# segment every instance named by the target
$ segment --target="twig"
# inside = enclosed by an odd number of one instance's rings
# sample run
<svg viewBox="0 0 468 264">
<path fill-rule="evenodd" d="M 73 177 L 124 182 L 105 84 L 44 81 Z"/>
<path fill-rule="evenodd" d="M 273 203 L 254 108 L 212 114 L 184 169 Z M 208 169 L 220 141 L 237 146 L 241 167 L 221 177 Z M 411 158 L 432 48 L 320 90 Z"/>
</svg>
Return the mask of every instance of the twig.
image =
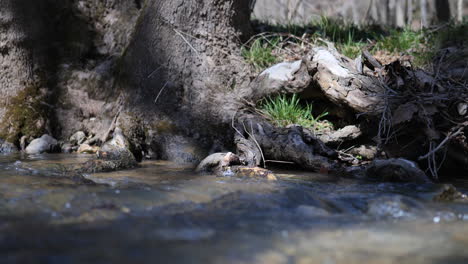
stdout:
<svg viewBox="0 0 468 264">
<path fill-rule="evenodd" d="M 173 27 L 174 32 L 180 36 L 187 44 L 197 55 L 198 56 L 200 56 L 199 52 L 193 47 L 183 35 L 181 32 L 174 28 Z"/>
<path fill-rule="evenodd" d="M 264 165 L 265 170 L 267 167 L 266 168 L 265 158 L 262 150 L 258 142 L 255 138 L 253 130 L 252 123 L 250 124 L 251 126 L 251 130 L 252 134 L 250 134 L 246 128 L 244 123 L 242 123 L 242 124 L 244 128 L 244 130 L 254 142 L 259 150 L 262 157 L 262 158 Z"/>
<path fill-rule="evenodd" d="M 432 155 L 434 154 L 442 148 L 451 138 L 455 137 L 460 134 L 461 134 L 464 128 L 463 125 L 462 127 L 458 127 L 460 128 L 454 133 L 450 132 L 442 142 L 435 148 L 431 151 L 425 155 L 418 158 L 418 160 L 423 160 L 428 158 Z"/>
<path fill-rule="evenodd" d="M 243 134 L 235 127 L 234 122 L 235 115 L 238 113 L 236 112 L 232 117 L 231 121 L 231 125 L 232 127 L 241 137 L 245 138 Z"/>
<path fill-rule="evenodd" d="M 155 105 L 156 103 L 163 91 L 166 87 L 168 85 L 168 81 L 166 81 L 166 82 L 160 90 L 157 96 L 154 101 Z"/>
<path fill-rule="evenodd" d="M 270 160 L 265 160 L 265 162 L 275 163 L 288 164 L 295 164 L 294 162 L 286 161 Z"/>
<path fill-rule="evenodd" d="M 112 122 L 111 123 L 110 127 L 108 129 L 101 139 L 101 142 L 102 144 L 106 142 L 109 135 L 115 128 L 116 124 L 121 112 L 123 109 L 123 103 L 121 103 L 119 109 Z"/>
<path fill-rule="evenodd" d="M 150 73 L 147 77 L 147 78 L 151 78 L 153 74 L 157 72 L 157 71 L 163 67 L 162 65 L 158 67 Z"/>
</svg>

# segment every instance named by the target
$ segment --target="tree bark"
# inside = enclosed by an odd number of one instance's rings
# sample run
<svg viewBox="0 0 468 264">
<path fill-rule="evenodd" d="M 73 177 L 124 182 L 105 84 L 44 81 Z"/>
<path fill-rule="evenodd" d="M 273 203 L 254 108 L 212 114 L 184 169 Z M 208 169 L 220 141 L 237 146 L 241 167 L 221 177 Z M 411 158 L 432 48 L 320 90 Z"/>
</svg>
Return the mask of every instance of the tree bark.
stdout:
<svg viewBox="0 0 468 264">
<path fill-rule="evenodd" d="M 330 163 L 315 150 L 314 139 L 305 140 L 304 135 L 293 129 L 283 129 L 275 128 L 259 117 L 251 117 L 245 107 L 263 97 L 282 92 L 299 92 L 311 82 L 306 65 L 299 62 L 293 87 L 269 86 L 268 74 L 253 78 L 250 74 L 250 67 L 242 59 L 240 50 L 241 44 L 251 33 L 249 17 L 249 0 L 214 0 L 192 1 L 178 0 L 176 1 L 149 1 L 137 27 L 134 37 L 123 59 L 121 89 L 127 96 L 127 109 L 138 112 L 157 127 L 161 120 L 169 120 L 172 130 L 164 136 L 166 140 L 157 142 L 158 149 L 168 149 L 175 136 L 182 136 L 188 141 L 193 140 L 193 134 L 197 134 L 196 146 L 206 150 L 210 146 L 222 142 L 220 152 L 237 146 L 237 151 L 248 165 L 255 166 L 263 163 L 262 159 L 279 159 L 295 162 L 306 168 L 318 170 L 323 167 L 330 169 Z M 165 132 L 156 128 L 159 135 Z M 286 149 L 286 152 L 277 150 Z"/>
<path fill-rule="evenodd" d="M 47 114 L 43 104 L 47 102 L 45 98 L 47 91 L 47 36 L 47 24 L 45 18 L 47 14 L 45 1 L 7 0 L 2 0 L 0 4 L 0 66 L 1 70 L 0 79 L 0 137 L 14 143 L 19 143 L 19 138 L 23 135 L 38 136 L 46 130 Z"/>
<path fill-rule="evenodd" d="M 450 19 L 451 15 L 450 4 L 448 0 L 435 0 L 437 18 L 439 22 L 448 22 Z"/>
<path fill-rule="evenodd" d="M 412 26 L 413 20 L 413 11 L 414 13 L 413 6 L 413 0 L 407 0 L 406 7 L 406 25 L 410 27 Z"/>
<path fill-rule="evenodd" d="M 461 23 L 462 21 L 463 23 L 463 8 L 464 8 L 463 4 L 463 0 L 457 0 L 457 22 Z"/>
<path fill-rule="evenodd" d="M 189 1 L 147 1 L 147 5 L 136 28 L 133 40 L 127 50 L 122 63 L 122 84 L 131 95 L 130 102 L 144 103 L 144 106 L 177 118 L 171 114 L 175 111 L 184 111 L 196 120 L 204 120 L 212 118 L 230 118 L 219 111 L 219 104 L 232 102 L 233 90 L 240 86 L 244 86 L 248 80 L 244 73 L 246 65 L 240 58 L 240 46 L 241 40 L 249 36 L 251 32 L 249 19 L 249 1 L 221 1 L 217 0 Z M 231 106 L 226 105 L 223 109 L 228 110 Z M 138 95 L 134 96 L 134 91 L 138 91 Z"/>
<path fill-rule="evenodd" d="M 98 102 L 102 107 L 96 107 L 96 97 L 109 97 L 104 91 L 111 90 L 102 79 L 111 74 L 104 71 L 104 67 L 96 67 L 101 63 L 121 53 L 133 28 L 134 15 L 137 11 L 133 1 L 110 0 L 106 1 L 93 0 L 71 1 L 39 0 L 35 1 L 21 0 L 1 0 L 0 7 L 0 138 L 18 145 L 21 137 L 32 139 L 47 133 L 61 139 L 68 139 L 75 131 L 82 130 L 103 130 L 97 125 L 84 125 L 83 121 L 91 108 L 100 109 L 91 116 L 99 120 L 113 118 L 105 116 L 104 103 Z M 98 68 L 99 72 L 82 69 Z M 95 84 L 90 81 L 94 77 Z"/>
</svg>

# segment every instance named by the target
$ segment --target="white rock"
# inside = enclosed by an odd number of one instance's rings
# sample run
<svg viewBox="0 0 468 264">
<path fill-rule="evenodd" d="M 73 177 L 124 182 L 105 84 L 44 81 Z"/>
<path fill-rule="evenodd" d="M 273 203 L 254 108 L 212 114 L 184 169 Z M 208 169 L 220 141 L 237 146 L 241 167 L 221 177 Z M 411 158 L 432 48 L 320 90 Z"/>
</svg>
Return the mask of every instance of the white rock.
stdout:
<svg viewBox="0 0 468 264">
<path fill-rule="evenodd" d="M 329 69 L 332 74 L 339 77 L 345 78 L 349 76 L 349 72 L 347 69 L 340 65 L 340 64 L 336 57 L 329 51 L 323 48 L 314 48 L 314 52 L 315 54 L 313 57 L 312 62 L 318 64 L 318 65 L 322 65 Z"/>
<path fill-rule="evenodd" d="M 467 114 L 468 110 L 468 104 L 466 103 L 460 103 L 457 105 L 457 109 L 460 116 L 463 116 Z"/>
<path fill-rule="evenodd" d="M 81 145 L 86 139 L 86 134 L 84 132 L 80 131 L 77 132 L 71 136 L 69 140 L 71 144 Z"/>
<path fill-rule="evenodd" d="M 300 68 L 302 63 L 301 59 L 297 61 L 291 62 L 285 62 L 277 64 L 263 71 L 260 75 L 261 76 L 267 74 L 270 79 L 272 79 L 282 81 L 290 81 L 294 79 L 294 75 Z"/>
<path fill-rule="evenodd" d="M 29 154 L 38 154 L 48 152 L 48 153 L 53 152 L 58 148 L 58 144 L 57 140 L 50 136 L 46 134 L 39 138 L 35 139 L 26 147 L 25 152 Z"/>
</svg>

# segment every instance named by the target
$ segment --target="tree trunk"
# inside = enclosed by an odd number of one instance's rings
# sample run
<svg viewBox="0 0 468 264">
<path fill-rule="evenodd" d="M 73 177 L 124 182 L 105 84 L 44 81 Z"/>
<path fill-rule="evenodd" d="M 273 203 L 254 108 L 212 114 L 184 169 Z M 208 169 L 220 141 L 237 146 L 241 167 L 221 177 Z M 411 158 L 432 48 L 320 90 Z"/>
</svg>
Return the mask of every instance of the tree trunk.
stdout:
<svg viewBox="0 0 468 264">
<path fill-rule="evenodd" d="M 457 0 L 457 22 L 459 22 L 459 23 L 463 22 L 463 0 Z"/>
<path fill-rule="evenodd" d="M 111 90 L 103 80 L 108 75 L 99 64 L 120 53 L 126 44 L 132 28 L 136 10 L 134 1 L 110 0 L 106 1 L 94 0 L 72 1 L 39 0 L 35 1 L 21 0 L 1 0 L 0 5 L 0 86 L 0 138 L 18 145 L 21 137 L 32 139 L 47 133 L 61 139 L 67 139 L 78 130 L 104 130 L 101 125 L 95 125 L 105 119 L 112 119 L 103 112 L 110 110 L 102 107 L 106 103 L 97 102 L 96 97 L 109 98 L 104 91 Z M 85 125 L 83 121 L 92 108 L 99 109 L 90 116 L 98 120 L 95 124 Z M 98 72 L 87 69 L 98 68 Z"/>
<path fill-rule="evenodd" d="M 420 0 L 421 19 L 421 27 L 426 27 L 428 26 L 428 22 L 427 5 L 427 0 Z"/>
<path fill-rule="evenodd" d="M 47 55 L 47 25 L 44 17 L 47 16 L 44 1 L 10 0 L 1 0 L 0 5 L 0 66 L 1 70 L 0 79 L 0 137 L 16 144 L 22 135 L 38 136 L 46 130 L 47 112 L 44 106 L 46 102 L 47 84 Z"/>
<path fill-rule="evenodd" d="M 120 70 L 120 90 L 127 97 L 125 111 L 134 113 L 147 123 L 154 137 L 146 139 L 151 142 L 155 158 L 166 158 L 182 161 L 196 162 L 205 157 L 210 150 L 223 150 L 233 145 L 231 121 L 237 111 L 244 103 L 240 101 L 242 91 L 250 84 L 249 68 L 240 55 L 241 42 L 251 35 L 249 0 L 231 0 L 227 1 L 215 0 L 191 1 L 182 0 L 170 1 L 148 0 L 134 32 L 133 38 L 122 59 Z M 174 143 L 185 147 L 174 147 Z M 185 156 L 182 160 L 177 159 L 181 156 Z"/>
<path fill-rule="evenodd" d="M 413 11 L 414 13 L 413 6 L 413 0 L 408 0 L 406 4 L 406 25 L 410 27 L 412 26 L 413 20 Z"/>
<path fill-rule="evenodd" d="M 250 103 L 269 95 L 286 91 L 300 92 L 300 88 L 289 87 L 273 89 L 265 75 L 255 79 L 250 74 L 250 69 L 241 56 L 241 44 L 251 33 L 249 17 L 249 0 L 212 0 L 194 1 L 178 0 L 176 1 L 149 1 L 137 27 L 134 37 L 123 59 L 120 87 L 127 98 L 127 110 L 137 112 L 156 129 L 155 148 L 167 153 L 173 151 L 175 140 L 186 142 L 183 155 L 194 155 L 193 160 L 201 157 L 187 152 L 204 152 L 205 156 L 214 149 L 221 150 L 232 150 L 236 143 L 238 151 L 249 165 L 258 165 L 260 153 L 266 154 L 263 158 L 280 158 L 296 162 L 304 167 L 318 169 L 330 166 L 324 158 L 314 156 L 314 146 L 309 141 L 300 139 L 304 134 L 273 127 L 260 118 L 250 116 L 244 109 Z M 310 81 L 306 66 L 299 61 L 297 70 L 298 76 L 293 84 L 304 89 Z M 160 126 L 163 121 L 169 123 L 171 128 L 168 132 Z M 279 149 L 287 149 L 290 156 L 285 152 L 279 156 L 275 151 Z M 276 141 L 272 138 L 282 139 Z"/>
<path fill-rule="evenodd" d="M 448 0 L 436 0 L 435 3 L 436 8 L 437 20 L 440 22 L 447 22 L 450 20 L 451 14 L 450 8 L 450 4 Z"/>
<path fill-rule="evenodd" d="M 249 36 L 251 31 L 249 21 L 249 1 L 219 1 L 214 0 L 194 1 L 147 1 L 147 5 L 136 28 L 133 39 L 123 59 L 122 74 L 122 83 L 126 88 L 130 88 L 131 93 L 138 89 L 138 95 L 132 95 L 131 101 L 141 103 L 145 106 L 170 115 L 175 111 L 184 111 L 189 114 L 191 119 L 202 120 L 221 117 L 224 113 L 219 112 L 219 103 L 225 103 L 232 100 L 228 98 L 234 89 L 245 84 L 247 76 L 242 76 L 246 66 L 240 58 L 240 46 L 241 40 Z"/>
</svg>

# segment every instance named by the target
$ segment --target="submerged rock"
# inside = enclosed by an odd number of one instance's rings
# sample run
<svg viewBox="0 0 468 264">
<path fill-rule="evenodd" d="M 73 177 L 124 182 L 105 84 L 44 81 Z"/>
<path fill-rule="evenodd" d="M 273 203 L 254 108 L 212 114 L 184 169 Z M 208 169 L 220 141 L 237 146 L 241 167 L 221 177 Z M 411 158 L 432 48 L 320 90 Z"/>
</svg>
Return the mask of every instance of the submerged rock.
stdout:
<svg viewBox="0 0 468 264">
<path fill-rule="evenodd" d="M 13 144 L 5 141 L 2 141 L 0 138 L 0 154 L 8 154 L 16 152 L 18 152 L 18 148 Z"/>
<path fill-rule="evenodd" d="M 423 206 L 418 202 L 409 198 L 401 196 L 384 196 L 371 201 L 368 206 L 368 214 L 378 217 L 406 218 L 414 217 L 418 214 L 422 213 Z"/>
<path fill-rule="evenodd" d="M 228 167 L 224 170 L 224 174 L 229 174 L 229 176 L 233 176 L 243 178 L 254 178 L 265 179 L 269 181 L 275 181 L 278 179 L 277 178 L 272 171 L 265 169 L 257 167 L 234 166 L 232 167 Z"/>
<path fill-rule="evenodd" d="M 449 184 L 444 184 L 437 190 L 432 199 L 433 201 L 438 202 L 468 202 L 468 196 L 458 191 L 453 185 Z"/>
<path fill-rule="evenodd" d="M 368 179 L 372 179 L 387 182 L 406 182 L 425 183 L 429 183 L 431 182 L 424 172 L 419 168 L 417 164 L 411 161 L 405 159 L 399 158 L 400 159 L 375 160 L 367 169 L 364 176 Z"/>
<path fill-rule="evenodd" d="M 74 149 L 73 145 L 68 143 L 66 143 L 62 145 L 61 148 L 61 152 L 64 153 L 72 153 Z"/>
<path fill-rule="evenodd" d="M 227 152 L 229 153 L 215 153 L 210 155 L 206 158 L 197 166 L 196 171 L 199 172 L 217 172 L 222 171 L 224 167 L 232 165 L 238 165 L 240 164 L 240 160 L 238 156 L 231 152 Z"/>
<path fill-rule="evenodd" d="M 322 208 L 314 206 L 306 205 L 301 205 L 296 208 L 296 212 L 300 215 L 307 217 L 311 217 L 326 216 L 330 215 L 330 212 Z"/>
<path fill-rule="evenodd" d="M 50 136 L 46 134 L 39 138 L 35 139 L 26 147 L 25 152 L 29 154 L 33 154 L 48 153 L 56 152 L 59 150 L 59 146 L 57 140 Z"/>
<path fill-rule="evenodd" d="M 226 153 L 215 153 L 211 155 L 206 158 L 197 166 L 196 171 L 199 172 L 210 172 L 215 174 L 219 176 L 231 176 L 245 178 L 258 178 L 270 180 L 277 180 L 276 176 L 270 171 L 262 168 L 256 167 L 240 166 L 241 162 L 239 156 L 231 152 Z"/>
</svg>

